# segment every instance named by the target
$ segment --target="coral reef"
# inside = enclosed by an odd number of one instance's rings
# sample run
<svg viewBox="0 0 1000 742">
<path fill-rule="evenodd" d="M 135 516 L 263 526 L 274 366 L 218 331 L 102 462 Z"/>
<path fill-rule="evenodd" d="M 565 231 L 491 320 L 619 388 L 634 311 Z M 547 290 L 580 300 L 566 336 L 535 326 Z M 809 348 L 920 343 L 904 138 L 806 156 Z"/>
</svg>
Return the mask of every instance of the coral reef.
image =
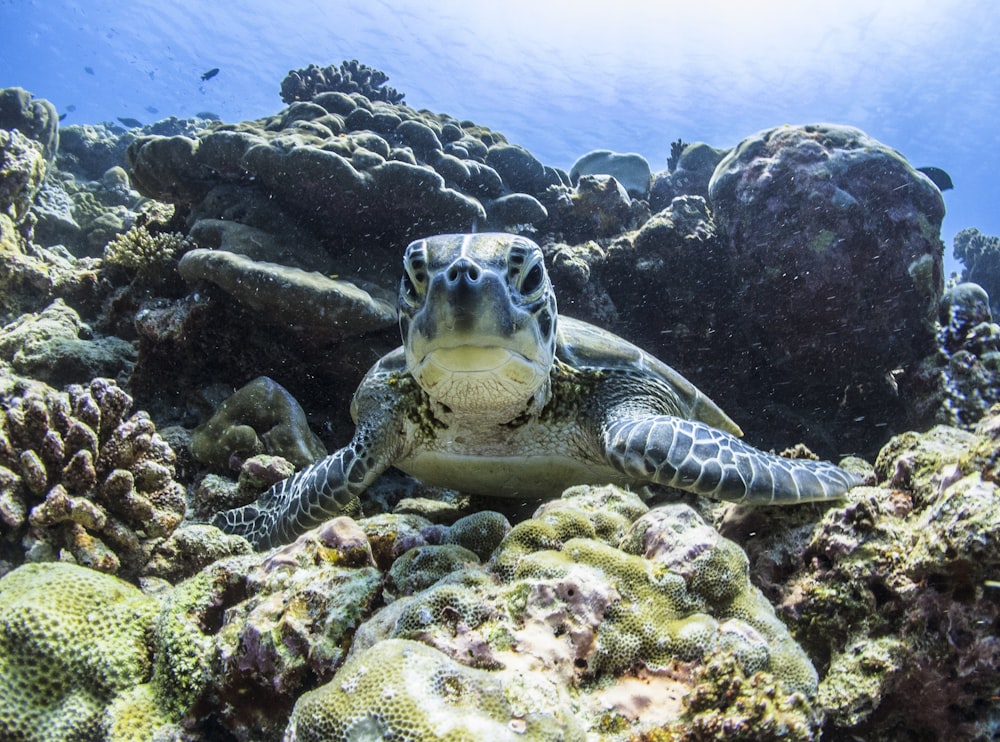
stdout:
<svg viewBox="0 0 1000 742">
<path fill-rule="evenodd" d="M 95 598 L 41 608 L 4 586 L 38 582 L 39 569 L 50 570 L 54 581 L 75 578 L 76 565 L 26 565 L 0 582 L 0 613 L 16 614 L 35 628 L 30 646 L 46 646 L 59 671 L 53 676 L 68 687 L 87 686 L 79 674 L 92 644 L 61 639 L 81 611 L 109 604 L 108 590 L 142 607 L 128 614 L 104 610 L 116 628 L 107 641 L 131 636 L 131 643 L 116 649 L 143 662 L 91 701 L 86 718 L 117 728 L 185 727 L 191 735 L 228 734 L 237 739 L 276 738 L 284 727 L 301 739 L 371 730 L 412 740 L 462 738 L 470 724 L 496 730 L 501 737 L 627 740 L 634 735 L 681 730 L 693 713 L 708 728 L 723 718 L 742 718 L 744 724 L 795 729 L 808 724 L 816 673 L 746 577 L 746 557 L 684 506 L 649 511 L 635 495 L 614 487 L 573 489 L 512 530 L 499 514 L 477 513 L 446 528 L 412 516 L 383 516 L 359 523 L 339 517 L 270 553 L 224 556 L 175 587 L 160 587 L 155 600 L 100 574 L 76 581 Z M 23 650 L 0 643 L 0 663 L 19 663 Z M 74 711 L 52 710 L 52 724 L 80 724 Z M 488 557 L 485 563 L 462 542 Z"/>
<path fill-rule="evenodd" d="M 1000 237 L 987 235 L 974 228 L 960 230 L 956 235 L 953 244 L 953 255 L 964 264 L 961 281 L 976 283 L 983 287 L 991 298 L 994 315 L 1000 311 L 1000 262 Z"/>
<path fill-rule="evenodd" d="M 160 604 L 128 583 L 86 568 L 64 563 L 28 564 L 0 579 L 0 737 L 11 742 L 27 742 L 63 739 L 105 739 L 108 725 L 115 726 L 114 718 L 127 715 L 126 707 L 108 712 L 111 702 L 151 678 L 152 661 L 146 639 Z M 150 721 L 148 733 L 167 720 L 162 718 Z"/>
<path fill-rule="evenodd" d="M 995 408 L 972 433 L 944 426 L 894 437 L 882 450 L 874 467 L 879 486 L 855 488 L 844 506 L 829 509 L 818 522 L 799 527 L 764 528 L 760 515 L 730 516 L 722 531 L 747 544 L 752 574 L 780 610 L 796 639 L 816 662 L 822 676 L 816 701 L 825 711 L 824 737 L 899 740 L 921 738 L 989 739 L 996 735 L 996 681 L 1000 660 L 994 635 L 998 617 L 995 580 L 1000 570 L 1000 544 L 995 526 L 998 519 L 997 461 L 1000 456 L 1000 408 Z"/>
<path fill-rule="evenodd" d="M 153 549 L 181 523 L 186 508 L 184 487 L 174 480 L 174 451 L 157 435 L 154 423 L 143 411 L 128 416 L 133 399 L 110 379 L 94 379 L 88 386 L 72 385 L 61 393 L 39 382 L 24 382 L 6 377 L 3 392 L 3 412 L 0 421 L 0 517 L 4 553 L 14 562 L 63 560 L 134 578 L 140 574 Z"/>
<path fill-rule="evenodd" d="M 651 173 L 648 161 L 637 153 L 616 153 L 609 150 L 594 150 L 578 158 L 571 168 L 569 175 L 575 185 L 582 175 L 604 174 L 613 176 L 633 197 L 644 197 L 650 190 Z"/>
<path fill-rule="evenodd" d="M 311 101 L 323 93 L 336 92 L 347 94 L 358 93 L 373 101 L 380 101 L 396 104 L 403 103 L 404 94 L 385 84 L 389 77 L 381 71 L 360 63 L 356 60 L 345 61 L 338 66 L 331 65 L 324 67 L 312 64 L 303 69 L 290 71 L 281 84 L 281 99 L 288 104 L 298 101 Z"/>
<path fill-rule="evenodd" d="M 225 472 L 240 468 L 246 459 L 263 452 L 273 456 L 282 456 L 300 469 L 327 455 L 326 447 L 310 429 L 304 411 L 288 391 L 268 377 L 262 376 L 246 384 L 225 400 L 212 417 L 193 431 L 191 436 L 190 449 L 195 459 L 219 471 Z"/>
<path fill-rule="evenodd" d="M 167 120 L 126 131 L 115 125 L 58 127 L 54 106 L 16 88 L 0 90 L 0 570 L 0 668 L 0 737 L 21 740 L 71 738 L 277 739 L 371 732 L 421 738 L 450 735 L 615 740 L 996 738 L 999 459 L 1000 332 L 982 289 L 962 284 L 941 294 L 940 194 L 896 153 L 854 129 L 830 126 L 782 127 L 751 136 L 732 152 L 676 141 L 665 173 L 617 171 L 619 154 L 562 173 L 484 126 L 406 107 L 379 71 L 347 62 L 291 72 L 281 86 L 287 109 L 256 121 Z M 349 394 L 373 360 L 397 345 L 391 297 L 402 243 L 436 231 L 468 231 L 474 226 L 533 232 L 544 248 L 562 311 L 607 326 L 677 366 L 735 415 L 753 439 L 778 448 L 801 439 L 827 458 L 849 448 L 874 456 L 890 433 L 934 421 L 954 426 L 895 436 L 882 450 L 868 482 L 841 505 L 780 512 L 698 504 L 718 532 L 681 505 L 653 509 L 619 489 L 587 488 L 531 511 L 480 512 L 460 493 L 435 493 L 396 478 L 365 504 L 373 518 L 329 522 L 279 551 L 254 555 L 245 541 L 184 518 L 187 487 L 196 521 L 251 499 L 293 469 L 285 459 L 251 454 L 273 439 L 255 417 L 250 445 L 194 460 L 200 437 L 241 438 L 244 420 L 191 435 L 238 381 L 269 373 L 292 391 L 265 394 L 265 407 L 292 428 L 299 464 L 322 453 L 290 395 L 302 401 L 326 440 L 347 439 Z M 954 240 L 964 275 L 998 299 L 998 240 L 970 228 Z M 242 463 L 238 483 L 204 471 L 228 468 L 233 452 Z M 140 590 L 82 564 L 140 583 Z"/>
</svg>

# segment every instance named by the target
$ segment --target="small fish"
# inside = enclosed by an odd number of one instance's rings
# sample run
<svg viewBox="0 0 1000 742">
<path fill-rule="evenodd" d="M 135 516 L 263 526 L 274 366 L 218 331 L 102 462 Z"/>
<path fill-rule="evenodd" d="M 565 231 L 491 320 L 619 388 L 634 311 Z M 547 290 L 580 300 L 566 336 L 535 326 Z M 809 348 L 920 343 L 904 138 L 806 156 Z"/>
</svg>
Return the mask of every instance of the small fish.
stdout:
<svg viewBox="0 0 1000 742">
<path fill-rule="evenodd" d="M 201 75 L 201 80 L 206 81 L 216 76 L 220 72 L 220 68 L 212 68 Z"/>
<path fill-rule="evenodd" d="M 86 66 L 83 68 L 86 73 L 90 75 L 95 75 L 95 72 L 92 67 L 88 66 Z"/>
<path fill-rule="evenodd" d="M 67 113 L 63 113 L 59 115 L 58 120 L 61 121 L 65 120 L 68 114 Z"/>
<path fill-rule="evenodd" d="M 65 111 L 68 112 L 74 112 L 77 108 L 75 104 L 70 104 L 65 107 Z"/>
<path fill-rule="evenodd" d="M 159 112 L 158 108 L 155 107 L 151 105 L 146 107 L 145 108 L 145 109 L 148 113 L 153 114 L 158 114 Z"/>
<path fill-rule="evenodd" d="M 221 120 L 221 117 L 213 112 L 209 111 L 202 111 L 195 114 L 195 117 L 208 120 Z"/>
<path fill-rule="evenodd" d="M 949 174 L 941 168 L 930 166 L 916 168 L 916 170 L 924 174 L 942 191 L 954 188 L 953 182 Z"/>
<path fill-rule="evenodd" d="M 125 126 L 129 128 L 140 128 L 143 126 L 142 122 L 134 118 L 126 117 L 118 117 L 117 120 Z"/>
</svg>

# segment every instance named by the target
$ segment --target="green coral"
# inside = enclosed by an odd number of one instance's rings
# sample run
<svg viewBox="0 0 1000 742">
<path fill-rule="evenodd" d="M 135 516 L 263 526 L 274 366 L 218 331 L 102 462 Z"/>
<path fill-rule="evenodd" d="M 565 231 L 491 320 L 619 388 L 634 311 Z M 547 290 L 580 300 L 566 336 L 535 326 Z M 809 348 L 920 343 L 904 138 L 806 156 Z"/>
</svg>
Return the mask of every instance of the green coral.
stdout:
<svg viewBox="0 0 1000 742">
<path fill-rule="evenodd" d="M 511 525 L 505 516 L 493 511 L 483 511 L 465 516 L 455 521 L 450 527 L 444 538 L 444 542 L 448 544 L 455 544 L 471 551 L 478 556 L 480 560 L 487 560 L 511 529 Z"/>
<path fill-rule="evenodd" d="M 575 725 L 570 708 L 557 708 L 553 714 L 541 701 L 527 702 L 510 676 L 465 667 L 434 648 L 418 642 L 390 638 L 349 659 L 331 682 L 303 695 L 296 703 L 285 738 L 303 742 L 336 742 L 366 739 L 390 739 L 399 742 L 480 742 L 484 740 L 584 740 L 584 736 Z"/>
<path fill-rule="evenodd" d="M 402 595 L 412 594 L 430 586 L 446 575 L 470 565 L 478 565 L 480 561 L 476 553 L 456 544 L 418 546 L 407 551 L 395 561 L 389 571 L 390 584 Z"/>
<path fill-rule="evenodd" d="M 101 736 L 105 709 L 113 699 L 150 678 L 152 660 L 146 639 L 160 605 L 156 599 L 143 595 L 137 588 L 116 578 L 89 569 L 65 563 L 27 564 L 0 579 L 0 738 L 14 742 L 46 741 L 60 739 L 92 740 Z"/>
<path fill-rule="evenodd" d="M 164 269 L 186 245 L 185 235 L 178 233 L 166 233 L 152 234 L 143 225 L 133 227 L 124 233 L 115 235 L 104 248 L 104 259 L 107 263 L 127 269 L 136 273 L 138 277 L 145 279 L 153 278 Z"/>
<path fill-rule="evenodd" d="M 685 710 L 678 726 L 677 741 L 730 740 L 743 740 L 747 742 L 763 742 L 771 740 L 788 740 L 792 742 L 804 742 L 819 739 L 819 717 L 802 694 L 788 694 L 773 675 L 763 672 L 747 674 L 733 657 L 723 653 L 716 653 L 695 674 L 696 689 L 685 699 Z"/>
</svg>

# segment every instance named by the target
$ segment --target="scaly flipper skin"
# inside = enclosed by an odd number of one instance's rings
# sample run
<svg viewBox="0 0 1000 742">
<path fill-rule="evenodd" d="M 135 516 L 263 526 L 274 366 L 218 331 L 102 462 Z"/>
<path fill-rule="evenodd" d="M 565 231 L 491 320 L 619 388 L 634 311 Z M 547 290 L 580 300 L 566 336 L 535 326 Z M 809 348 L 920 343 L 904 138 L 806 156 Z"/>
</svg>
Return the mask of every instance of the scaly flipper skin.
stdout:
<svg viewBox="0 0 1000 742">
<path fill-rule="evenodd" d="M 765 453 L 750 446 L 734 436 L 701 423 L 670 416 L 652 416 L 643 418 L 613 420 L 605 426 L 604 437 L 609 463 L 629 477 L 674 487 L 716 499 L 757 504 L 779 504 L 836 499 L 862 481 L 857 476 L 827 462 L 785 458 Z"/>
<path fill-rule="evenodd" d="M 381 472 L 365 466 L 366 453 L 348 446 L 304 469 L 265 492 L 257 502 L 240 508 L 218 513 L 211 523 L 227 533 L 243 536 L 258 550 L 289 542 L 305 531 L 339 515 L 356 515 L 360 513 L 359 496 Z"/>
<path fill-rule="evenodd" d="M 217 514 L 211 523 L 225 532 L 245 537 L 257 551 L 290 542 L 306 531 L 336 516 L 357 516 L 361 514 L 359 497 L 392 462 L 401 450 L 401 420 L 395 409 L 400 397 L 392 392 L 380 372 L 373 370 L 370 376 L 381 380 L 356 396 L 355 403 L 361 417 L 352 442 L 325 458 L 307 467 L 263 493 L 255 503 Z"/>
</svg>

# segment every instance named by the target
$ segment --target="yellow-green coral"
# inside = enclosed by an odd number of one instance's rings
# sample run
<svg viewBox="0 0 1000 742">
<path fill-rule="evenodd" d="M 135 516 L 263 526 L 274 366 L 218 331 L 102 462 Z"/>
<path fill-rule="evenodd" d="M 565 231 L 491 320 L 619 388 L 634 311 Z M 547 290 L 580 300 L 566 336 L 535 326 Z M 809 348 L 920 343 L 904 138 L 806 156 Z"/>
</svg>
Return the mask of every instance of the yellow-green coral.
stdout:
<svg viewBox="0 0 1000 742">
<path fill-rule="evenodd" d="M 434 648 L 418 642 L 389 639 L 350 659 L 329 683 L 303 695 L 296 703 L 285 738 L 299 742 L 347 742 L 351 740 L 393 740 L 397 742 L 482 742 L 486 740 L 584 740 L 569 708 L 551 710 L 546 699 L 526 698 L 513 677 L 463 666 Z"/>
<path fill-rule="evenodd" d="M 143 226 L 136 226 L 123 233 L 117 235 L 108 242 L 104 250 L 104 258 L 109 264 L 119 266 L 134 271 L 141 277 L 148 278 L 153 276 L 172 260 L 175 255 L 185 244 L 185 236 L 179 233 L 166 233 L 152 234 Z"/>
<path fill-rule="evenodd" d="M 160 603 L 119 579 L 82 567 L 59 562 L 24 565 L 0 579 L 0 739 L 19 742 L 99 738 L 106 706 L 120 694 L 147 680 L 153 667 L 147 637 Z"/>
</svg>

